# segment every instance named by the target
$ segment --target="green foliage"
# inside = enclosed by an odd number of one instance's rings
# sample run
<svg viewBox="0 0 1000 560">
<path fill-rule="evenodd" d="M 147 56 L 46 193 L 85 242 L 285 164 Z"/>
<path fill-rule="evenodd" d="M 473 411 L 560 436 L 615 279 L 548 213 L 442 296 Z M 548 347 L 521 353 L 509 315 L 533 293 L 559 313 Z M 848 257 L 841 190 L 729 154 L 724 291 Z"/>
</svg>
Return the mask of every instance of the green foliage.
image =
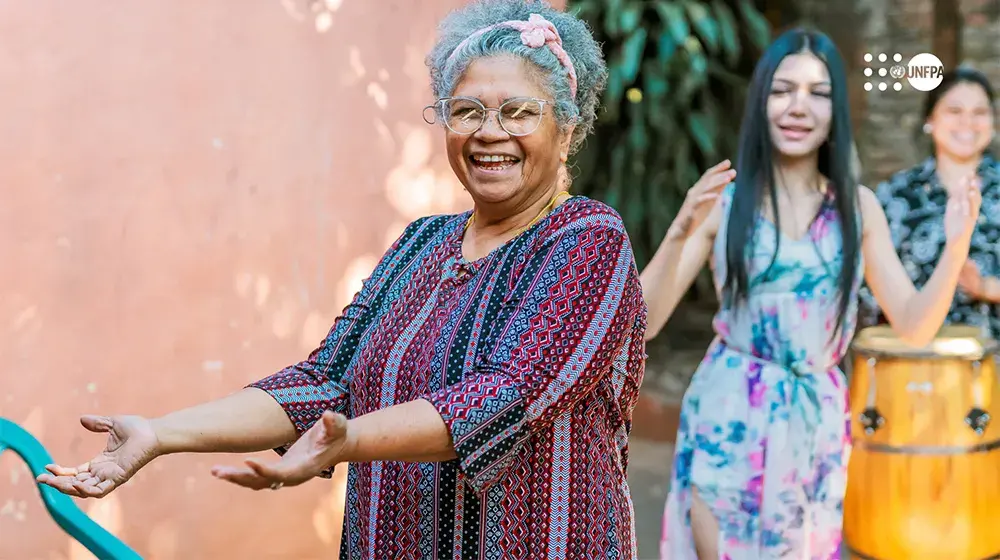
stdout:
<svg viewBox="0 0 1000 560">
<path fill-rule="evenodd" d="M 610 203 L 621 213 L 630 232 L 640 267 L 648 262 L 680 206 L 686 190 L 694 184 L 706 168 L 727 157 L 733 160 L 748 78 L 759 54 L 770 40 L 770 25 L 751 0 L 570 0 L 569 9 L 588 22 L 604 47 L 609 66 L 609 81 L 597 129 L 575 159 L 574 191 Z"/>
</svg>

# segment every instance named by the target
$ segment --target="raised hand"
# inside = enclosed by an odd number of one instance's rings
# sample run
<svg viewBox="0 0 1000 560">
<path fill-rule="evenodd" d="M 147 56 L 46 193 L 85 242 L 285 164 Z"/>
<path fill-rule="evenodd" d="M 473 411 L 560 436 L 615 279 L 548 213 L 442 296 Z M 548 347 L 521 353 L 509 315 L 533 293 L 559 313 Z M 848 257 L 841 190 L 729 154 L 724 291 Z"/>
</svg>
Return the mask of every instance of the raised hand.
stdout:
<svg viewBox="0 0 1000 560">
<path fill-rule="evenodd" d="M 48 472 L 37 476 L 37 482 L 46 484 L 68 495 L 84 498 L 102 498 L 126 482 L 142 467 L 158 456 L 158 441 L 149 420 L 139 416 L 104 416 L 88 415 L 81 418 L 81 424 L 91 432 L 108 434 L 106 448 L 88 462 L 76 467 L 70 467 L 54 464 L 45 466 Z"/>
<path fill-rule="evenodd" d="M 976 176 L 972 176 L 963 181 L 962 187 L 949 196 L 944 221 L 947 243 L 956 247 L 961 247 L 967 250 L 978 218 L 981 204 L 981 180 Z"/>
<path fill-rule="evenodd" d="M 328 411 L 316 423 L 299 438 L 278 461 L 268 464 L 251 459 L 245 460 L 246 467 L 236 467 L 216 466 L 211 473 L 219 478 L 247 488 L 258 490 L 266 488 L 277 489 L 283 486 L 295 486 L 310 480 L 325 470 L 342 462 L 343 453 L 349 443 L 347 430 L 348 422 L 345 416 Z"/>
<path fill-rule="evenodd" d="M 684 202 L 668 232 L 668 238 L 675 240 L 686 239 L 705 220 L 725 186 L 729 184 L 736 176 L 736 171 L 731 168 L 731 162 L 727 159 L 707 170 L 692 188 L 688 190 Z"/>
</svg>

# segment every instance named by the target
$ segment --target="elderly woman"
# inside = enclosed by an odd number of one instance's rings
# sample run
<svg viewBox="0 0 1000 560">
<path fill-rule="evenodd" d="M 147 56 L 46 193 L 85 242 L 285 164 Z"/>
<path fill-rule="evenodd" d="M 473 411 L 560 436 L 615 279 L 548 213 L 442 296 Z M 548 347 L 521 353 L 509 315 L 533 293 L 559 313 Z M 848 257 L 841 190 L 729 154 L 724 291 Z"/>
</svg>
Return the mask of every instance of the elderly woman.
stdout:
<svg viewBox="0 0 1000 560">
<path fill-rule="evenodd" d="M 631 558 L 636 556 L 632 507 L 625 476 L 630 419 L 643 373 L 645 308 L 631 246 L 619 216 L 607 205 L 565 192 L 565 161 L 590 132 L 607 72 L 600 48 L 584 23 L 539 1 L 476 2 L 450 15 L 440 26 L 440 39 L 428 58 L 436 101 L 429 112 L 442 122 L 450 165 L 475 202 L 472 212 L 423 218 L 409 225 L 383 258 L 319 347 L 308 358 L 223 399 L 150 420 L 135 416 L 82 418 L 88 430 L 109 433 L 108 446 L 88 463 L 75 469 L 54 465 L 38 480 L 78 497 L 101 497 L 116 489 L 157 456 L 181 452 L 249 452 L 276 447 L 283 456 L 273 465 L 248 460 L 243 468 L 215 467 L 215 476 L 253 489 L 288 487 L 328 473 L 337 463 L 350 463 L 342 558 Z"/>
<path fill-rule="evenodd" d="M 942 223 L 948 195 L 959 190 L 970 181 L 976 182 L 981 190 L 982 206 L 971 244 L 969 258 L 963 270 L 947 319 L 951 323 L 981 326 L 987 335 L 1000 340 L 1000 164 L 988 151 L 995 134 L 995 112 L 993 88 L 985 75 L 971 68 L 961 67 L 946 74 L 938 87 L 928 93 L 925 103 L 922 131 L 933 143 L 933 155 L 911 168 L 898 172 L 877 187 L 877 196 L 887 215 L 894 245 L 912 281 L 918 286 L 926 284 L 942 256 L 946 242 Z M 860 291 L 867 313 L 866 322 L 885 322 L 884 315 L 866 286 Z"/>
</svg>

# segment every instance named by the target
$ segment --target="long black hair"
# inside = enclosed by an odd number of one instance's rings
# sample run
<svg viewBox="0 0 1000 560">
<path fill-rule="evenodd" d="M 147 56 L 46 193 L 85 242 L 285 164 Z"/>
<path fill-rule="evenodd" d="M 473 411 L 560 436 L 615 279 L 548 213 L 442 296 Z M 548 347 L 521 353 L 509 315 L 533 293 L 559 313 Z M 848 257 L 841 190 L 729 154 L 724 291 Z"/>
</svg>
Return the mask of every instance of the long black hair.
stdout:
<svg viewBox="0 0 1000 560">
<path fill-rule="evenodd" d="M 844 61 L 832 40 L 821 32 L 799 28 L 785 32 L 772 42 L 756 65 L 748 93 L 746 108 L 741 127 L 737 166 L 737 181 L 727 226 L 726 253 L 727 274 L 722 296 L 735 306 L 747 297 L 750 288 L 748 250 L 755 239 L 759 214 L 767 194 L 770 198 L 775 224 L 780 232 L 780 221 L 774 175 L 775 152 L 770 133 L 767 104 L 775 71 L 786 56 L 806 52 L 812 53 L 826 65 L 831 83 L 832 120 L 828 137 L 818 150 L 818 170 L 828 179 L 843 235 L 841 265 L 838 278 L 839 308 L 834 336 L 843 329 L 859 269 L 861 242 L 860 215 L 857 204 L 858 181 Z M 771 264 L 776 258 L 781 239 L 779 234 Z"/>
</svg>

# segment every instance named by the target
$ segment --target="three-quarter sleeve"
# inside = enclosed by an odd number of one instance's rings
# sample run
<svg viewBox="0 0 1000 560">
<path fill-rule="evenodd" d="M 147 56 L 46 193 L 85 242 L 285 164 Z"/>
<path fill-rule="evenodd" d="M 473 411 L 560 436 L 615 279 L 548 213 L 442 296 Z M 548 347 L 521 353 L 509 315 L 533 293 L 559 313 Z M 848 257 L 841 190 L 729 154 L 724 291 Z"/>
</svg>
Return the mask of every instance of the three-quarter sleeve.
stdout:
<svg viewBox="0 0 1000 560">
<path fill-rule="evenodd" d="M 427 234 L 423 227 L 425 220 L 421 219 L 409 225 L 383 256 L 370 276 L 363 281 L 361 289 L 337 318 L 322 343 L 304 360 L 248 385 L 265 391 L 279 403 L 292 421 L 299 435 L 308 430 L 327 409 L 350 417 L 349 372 L 367 331 L 379 320 L 379 310 L 391 295 L 390 287 L 398 276 L 406 270 L 406 264 L 421 247 Z M 289 446 L 276 449 L 280 454 Z"/>
<path fill-rule="evenodd" d="M 606 380 L 643 304 L 641 298 L 624 298 L 626 284 L 634 273 L 634 255 L 618 216 L 609 217 L 590 222 L 572 224 L 550 235 L 525 261 L 522 271 L 515 277 L 476 363 L 476 374 L 427 397 L 441 415 L 451 435 L 460 466 L 472 487 L 481 492 L 498 481 L 533 433 L 567 417 L 563 415 Z"/>
</svg>

